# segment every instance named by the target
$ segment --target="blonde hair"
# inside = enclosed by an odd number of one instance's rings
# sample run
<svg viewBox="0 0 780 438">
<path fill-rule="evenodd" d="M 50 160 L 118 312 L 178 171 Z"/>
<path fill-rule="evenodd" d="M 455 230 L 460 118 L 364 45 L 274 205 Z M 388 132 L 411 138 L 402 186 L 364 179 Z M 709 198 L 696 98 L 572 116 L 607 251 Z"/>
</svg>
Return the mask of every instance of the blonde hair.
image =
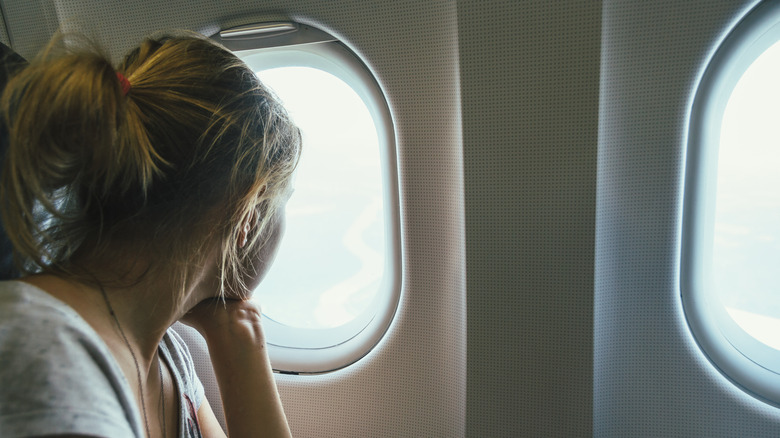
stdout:
<svg viewBox="0 0 780 438">
<path fill-rule="evenodd" d="M 247 272 L 286 193 L 300 154 L 300 133 L 276 98 L 260 82 L 254 73 L 230 51 L 202 37 L 188 34 L 145 40 L 115 69 L 98 48 L 78 37 L 57 37 L 39 57 L 10 81 L 0 103 L 9 131 L 10 145 L 5 161 L 0 190 L 0 213 L 14 247 L 17 264 L 24 273 L 47 272 L 76 275 L 80 272 L 74 256 L 105 257 L 115 242 L 142 243 L 146 252 L 154 254 L 179 276 L 177 285 L 183 289 L 193 266 L 202 260 L 206 239 L 221 238 L 221 292 L 228 288 L 242 290 Z M 241 227 L 247 221 L 252 221 L 253 231 L 247 244 L 239 250 Z M 132 87 L 125 96 L 117 72 L 127 78 Z"/>
</svg>

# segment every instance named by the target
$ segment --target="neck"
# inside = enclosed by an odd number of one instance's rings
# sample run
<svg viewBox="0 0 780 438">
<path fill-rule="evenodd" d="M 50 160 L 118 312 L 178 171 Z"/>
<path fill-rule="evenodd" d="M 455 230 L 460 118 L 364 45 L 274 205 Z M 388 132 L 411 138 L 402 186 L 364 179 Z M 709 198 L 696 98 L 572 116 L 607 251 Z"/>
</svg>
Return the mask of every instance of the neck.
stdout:
<svg viewBox="0 0 780 438">
<path fill-rule="evenodd" d="M 77 257 L 72 265 L 78 276 L 43 274 L 31 276 L 24 279 L 60 299 L 72 307 L 101 335 L 118 359 L 126 359 L 127 343 L 136 356 L 139 366 L 144 374 L 156 369 L 156 350 L 167 329 L 197 303 L 214 295 L 213 282 L 204 280 L 215 276 L 216 257 L 212 255 L 201 259 L 195 263 L 186 279 L 184 288 L 179 276 L 171 273 L 178 272 L 175 266 L 158 256 L 126 245 L 109 252 L 103 252 L 98 255 Z M 113 309 L 115 319 L 111 314 L 109 308 Z M 127 338 L 126 344 L 121 333 Z"/>
<path fill-rule="evenodd" d="M 77 260 L 79 270 L 87 274 L 80 277 L 87 280 L 73 284 L 82 288 L 84 297 L 88 300 L 87 313 L 101 324 L 98 333 L 114 342 L 124 334 L 130 347 L 135 353 L 141 367 L 146 371 L 155 370 L 156 350 L 167 329 L 203 298 L 203 269 L 193 269 L 183 283 L 179 278 L 177 267 L 163 257 L 145 251 L 143 246 L 123 245 L 99 256 L 83 257 Z M 120 345 L 120 350 L 128 347 Z M 116 316 L 111 316 L 110 309 Z"/>
<path fill-rule="evenodd" d="M 141 285 L 131 288 L 107 288 L 101 284 L 97 284 L 105 310 L 110 319 L 114 336 L 119 335 L 124 345 L 130 352 L 139 367 L 148 372 L 152 371 L 153 365 L 156 361 L 157 348 L 167 329 L 180 317 L 177 302 L 174 298 L 175 294 L 170 292 L 169 288 L 158 288 Z"/>
</svg>

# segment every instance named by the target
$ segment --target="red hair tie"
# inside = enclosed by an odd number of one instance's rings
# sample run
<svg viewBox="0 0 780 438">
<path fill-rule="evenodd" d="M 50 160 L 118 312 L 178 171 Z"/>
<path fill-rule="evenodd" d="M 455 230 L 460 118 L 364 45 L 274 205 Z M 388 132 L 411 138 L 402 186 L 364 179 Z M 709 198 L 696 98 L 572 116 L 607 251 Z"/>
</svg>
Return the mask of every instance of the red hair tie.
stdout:
<svg viewBox="0 0 780 438">
<path fill-rule="evenodd" d="M 129 81 L 122 73 L 118 72 L 117 71 L 116 75 L 120 83 L 122 89 L 123 95 L 125 95 L 126 96 L 132 87 L 130 82 Z"/>
</svg>

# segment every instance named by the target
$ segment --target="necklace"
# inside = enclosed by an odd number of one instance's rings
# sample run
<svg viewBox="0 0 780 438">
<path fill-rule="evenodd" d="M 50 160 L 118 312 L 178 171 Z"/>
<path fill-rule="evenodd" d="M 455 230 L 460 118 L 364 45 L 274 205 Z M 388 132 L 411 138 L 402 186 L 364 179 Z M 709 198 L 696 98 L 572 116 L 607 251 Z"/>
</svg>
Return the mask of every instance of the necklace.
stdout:
<svg viewBox="0 0 780 438">
<path fill-rule="evenodd" d="M 142 409 L 147 437 L 151 437 L 148 420 L 140 369 L 135 353 L 131 347 L 128 339 L 123 330 L 116 314 L 111 304 L 107 294 L 101 283 L 98 283 L 101 293 L 108 308 L 110 314 L 133 360 L 137 374 L 138 388 L 140 396 Z M 163 419 L 162 428 L 162 436 L 166 435 L 165 413 L 163 380 L 161 362 L 158 350 L 158 370 L 160 381 L 160 396 L 162 407 Z"/>
<path fill-rule="evenodd" d="M 164 388 L 164 384 L 161 361 L 160 352 L 158 349 L 158 369 L 160 381 L 160 401 L 162 412 L 162 425 L 163 437 L 165 437 L 167 432 L 166 422 L 165 405 Z"/>
</svg>

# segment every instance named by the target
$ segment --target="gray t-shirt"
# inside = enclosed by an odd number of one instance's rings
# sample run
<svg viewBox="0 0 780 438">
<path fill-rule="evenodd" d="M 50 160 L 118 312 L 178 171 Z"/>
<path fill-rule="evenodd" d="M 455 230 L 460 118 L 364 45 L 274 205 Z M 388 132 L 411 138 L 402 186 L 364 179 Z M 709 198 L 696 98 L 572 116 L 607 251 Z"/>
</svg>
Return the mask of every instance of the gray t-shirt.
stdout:
<svg viewBox="0 0 780 438">
<path fill-rule="evenodd" d="M 40 289 L 19 281 L 0 282 L 0 436 L 7 438 L 59 434 L 80 434 L 105 437 L 145 437 L 145 427 L 130 386 L 121 369 L 103 340 L 74 309 Z M 172 371 L 179 396 L 179 436 L 183 438 L 201 438 L 196 413 L 204 397 L 203 387 L 196 375 L 189 351 L 177 333 L 169 328 L 160 345 L 162 356 Z"/>
</svg>

